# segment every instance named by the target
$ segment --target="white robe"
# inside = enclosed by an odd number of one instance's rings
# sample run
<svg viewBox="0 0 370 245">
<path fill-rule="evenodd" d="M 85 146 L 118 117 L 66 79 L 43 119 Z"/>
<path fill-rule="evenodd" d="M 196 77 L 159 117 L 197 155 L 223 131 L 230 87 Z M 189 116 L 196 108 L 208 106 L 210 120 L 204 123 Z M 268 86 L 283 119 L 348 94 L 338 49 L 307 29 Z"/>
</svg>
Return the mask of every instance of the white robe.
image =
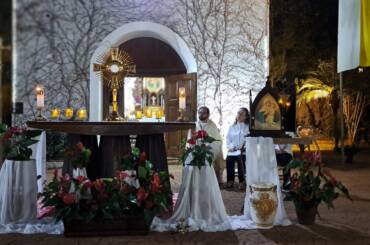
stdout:
<svg viewBox="0 0 370 245">
<path fill-rule="evenodd" d="M 213 155 L 214 162 L 214 166 L 217 175 L 225 168 L 225 164 L 223 159 L 222 148 L 222 138 L 220 132 L 220 131 L 216 125 L 213 121 L 209 119 L 207 122 L 199 122 L 201 121 L 196 122 L 196 131 L 202 130 L 206 131 L 208 135 L 216 139 L 218 141 L 216 141 L 211 144 Z M 216 177 L 220 178 L 220 175 Z"/>
</svg>

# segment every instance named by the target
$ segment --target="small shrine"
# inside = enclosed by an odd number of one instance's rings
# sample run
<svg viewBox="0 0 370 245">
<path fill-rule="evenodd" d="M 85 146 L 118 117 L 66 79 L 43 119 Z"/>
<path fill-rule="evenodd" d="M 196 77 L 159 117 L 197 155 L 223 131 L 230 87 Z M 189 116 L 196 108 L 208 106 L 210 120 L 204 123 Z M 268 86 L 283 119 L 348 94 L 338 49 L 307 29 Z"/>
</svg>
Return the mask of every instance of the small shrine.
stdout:
<svg viewBox="0 0 370 245">
<path fill-rule="evenodd" d="M 251 113 L 250 120 L 250 136 L 256 137 L 260 136 L 267 137 L 288 137 L 285 133 L 284 121 L 285 121 L 286 108 L 290 106 L 290 103 L 287 96 L 279 94 L 278 88 L 272 86 L 270 79 L 268 77 L 265 87 L 260 91 L 252 102 L 252 97 L 250 93 L 250 109 Z"/>
</svg>

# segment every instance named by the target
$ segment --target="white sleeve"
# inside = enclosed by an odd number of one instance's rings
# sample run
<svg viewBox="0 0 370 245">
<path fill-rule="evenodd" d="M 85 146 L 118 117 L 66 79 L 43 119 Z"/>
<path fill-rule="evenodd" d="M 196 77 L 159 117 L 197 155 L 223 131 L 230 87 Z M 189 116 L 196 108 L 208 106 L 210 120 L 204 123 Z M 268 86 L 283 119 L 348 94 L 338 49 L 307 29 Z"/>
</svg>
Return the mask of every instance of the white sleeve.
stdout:
<svg viewBox="0 0 370 245">
<path fill-rule="evenodd" d="M 226 145 L 228 150 L 229 148 L 229 150 L 234 148 L 235 147 L 232 142 L 232 138 L 231 133 L 232 126 L 230 126 L 227 133 L 226 140 Z"/>
</svg>

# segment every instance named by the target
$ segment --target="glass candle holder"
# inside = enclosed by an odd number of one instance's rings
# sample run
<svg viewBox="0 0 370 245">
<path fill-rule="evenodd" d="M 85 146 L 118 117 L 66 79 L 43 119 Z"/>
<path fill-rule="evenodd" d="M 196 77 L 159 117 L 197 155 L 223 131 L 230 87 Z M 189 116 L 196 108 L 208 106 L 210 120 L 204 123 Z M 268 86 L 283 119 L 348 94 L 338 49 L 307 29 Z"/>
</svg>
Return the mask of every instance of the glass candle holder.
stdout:
<svg viewBox="0 0 370 245">
<path fill-rule="evenodd" d="M 152 118 L 152 112 L 149 108 L 146 112 L 146 117 L 151 118 Z"/>
<path fill-rule="evenodd" d="M 60 116 L 60 109 L 56 108 L 54 108 L 50 111 L 50 115 L 51 119 L 56 120 L 58 120 Z"/>
<path fill-rule="evenodd" d="M 77 115 L 78 120 L 86 120 L 87 116 L 87 110 L 84 108 L 80 108 L 79 110 L 78 108 Z"/>
<path fill-rule="evenodd" d="M 68 109 L 67 107 L 64 111 L 64 115 L 67 120 L 71 119 L 73 116 L 73 108 L 68 107 Z"/>
<path fill-rule="evenodd" d="M 139 110 L 135 112 L 135 115 L 136 119 L 141 119 L 142 117 L 142 111 L 139 111 Z"/>
<path fill-rule="evenodd" d="M 162 113 L 159 109 L 158 112 L 157 110 L 155 115 L 157 119 L 160 119 L 162 117 Z"/>
</svg>

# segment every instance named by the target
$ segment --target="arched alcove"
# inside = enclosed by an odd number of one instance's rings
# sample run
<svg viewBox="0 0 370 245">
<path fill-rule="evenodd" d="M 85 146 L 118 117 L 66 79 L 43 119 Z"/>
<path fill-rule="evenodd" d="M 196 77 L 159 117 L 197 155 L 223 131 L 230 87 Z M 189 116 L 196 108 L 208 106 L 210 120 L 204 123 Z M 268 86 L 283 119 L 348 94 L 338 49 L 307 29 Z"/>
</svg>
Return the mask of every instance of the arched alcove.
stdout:
<svg viewBox="0 0 370 245">
<path fill-rule="evenodd" d="M 120 27 L 108 35 L 100 44 L 92 56 L 90 63 L 90 80 L 89 84 L 90 94 L 90 100 L 89 117 L 90 121 L 101 121 L 103 118 L 103 110 L 102 108 L 103 92 L 100 75 L 93 71 L 93 63 L 100 63 L 109 53 L 109 49 L 113 47 L 119 47 L 124 49 L 125 45 L 130 48 L 130 41 L 133 40 L 146 43 L 150 39 L 140 39 L 145 38 L 155 39 L 161 42 L 150 41 L 154 44 L 161 45 L 170 47 L 175 52 L 174 56 L 179 56 L 185 69 L 185 73 L 193 73 L 197 72 L 197 67 L 195 59 L 185 41 L 177 34 L 165 26 L 150 22 L 133 22 L 131 23 L 125 24 Z M 161 67 L 158 67 L 152 71 L 158 72 Z M 181 67 L 181 63 L 176 69 L 182 70 Z M 176 70 L 171 74 L 178 74 Z M 172 52 L 168 49 L 168 53 Z"/>
</svg>

